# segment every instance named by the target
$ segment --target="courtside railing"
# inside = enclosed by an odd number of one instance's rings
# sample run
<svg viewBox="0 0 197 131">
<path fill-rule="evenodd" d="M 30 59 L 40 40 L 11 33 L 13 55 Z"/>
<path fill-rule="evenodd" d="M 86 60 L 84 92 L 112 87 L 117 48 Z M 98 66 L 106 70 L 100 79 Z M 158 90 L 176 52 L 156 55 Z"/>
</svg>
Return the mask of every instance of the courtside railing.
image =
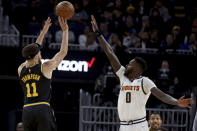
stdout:
<svg viewBox="0 0 197 131">
<path fill-rule="evenodd" d="M 5 46 L 14 47 L 18 47 L 19 45 L 19 41 L 20 33 L 19 32 L 14 25 L 11 25 L 9 28 L 9 32 L 7 33 L 1 33 L 0 36 L 0 45 Z"/>
<path fill-rule="evenodd" d="M 0 6 L 0 45 L 2 46 L 17 47 L 19 46 L 19 38 L 20 34 L 19 32 L 14 25 L 9 25 L 9 17 L 7 16 L 3 16 L 3 7 Z"/>
<path fill-rule="evenodd" d="M 34 35 L 22 35 L 22 47 L 23 47 L 29 44 L 34 43 L 35 43 L 38 36 Z M 51 35 L 46 35 L 43 41 L 43 43 L 47 43 L 50 44 L 51 42 L 51 37 L 52 39 Z"/>
<path fill-rule="evenodd" d="M 93 106 L 94 104 L 92 98 L 92 97 L 89 93 L 85 92 L 82 90 L 80 90 L 80 107 L 79 126 L 79 131 L 118 131 L 119 129 L 120 124 L 119 123 L 119 119 L 117 109 L 116 107 L 109 107 Z M 188 110 L 170 109 L 158 109 L 148 108 L 147 111 L 147 118 L 153 113 L 159 113 L 161 116 L 163 122 L 162 126 L 168 129 L 168 131 L 188 131 Z"/>
</svg>

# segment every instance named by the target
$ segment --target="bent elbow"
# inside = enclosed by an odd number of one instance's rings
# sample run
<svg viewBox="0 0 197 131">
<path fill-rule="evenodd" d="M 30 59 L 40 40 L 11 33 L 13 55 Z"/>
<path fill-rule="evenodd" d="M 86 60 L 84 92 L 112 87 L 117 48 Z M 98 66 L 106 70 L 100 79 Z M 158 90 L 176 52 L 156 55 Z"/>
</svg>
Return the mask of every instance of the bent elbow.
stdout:
<svg viewBox="0 0 197 131">
<path fill-rule="evenodd" d="M 68 51 L 69 50 L 66 50 L 62 52 L 65 58 L 66 54 L 67 56 Z"/>
<path fill-rule="evenodd" d="M 60 50 L 60 52 L 61 56 L 65 57 L 67 55 L 68 51 L 69 50 Z"/>
</svg>

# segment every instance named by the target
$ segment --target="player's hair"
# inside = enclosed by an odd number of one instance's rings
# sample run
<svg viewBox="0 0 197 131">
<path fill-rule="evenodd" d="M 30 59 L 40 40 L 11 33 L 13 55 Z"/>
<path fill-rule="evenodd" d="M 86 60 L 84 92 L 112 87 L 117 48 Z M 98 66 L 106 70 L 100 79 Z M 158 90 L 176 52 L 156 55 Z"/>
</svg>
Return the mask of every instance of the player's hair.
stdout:
<svg viewBox="0 0 197 131">
<path fill-rule="evenodd" d="M 147 70 L 147 64 L 145 60 L 143 58 L 139 57 L 135 57 L 134 60 L 137 61 L 135 62 L 139 64 L 142 70 L 142 73 Z"/>
<path fill-rule="evenodd" d="M 149 119 L 152 117 L 150 116 L 157 115 L 161 118 L 159 119 L 162 119 L 160 113 L 158 112 L 153 112 L 153 113 L 149 115 Z"/>
<path fill-rule="evenodd" d="M 22 55 L 25 59 L 29 60 L 34 58 L 34 57 L 40 50 L 40 45 L 36 43 L 31 43 L 33 44 L 30 44 L 26 46 L 22 49 Z"/>
</svg>

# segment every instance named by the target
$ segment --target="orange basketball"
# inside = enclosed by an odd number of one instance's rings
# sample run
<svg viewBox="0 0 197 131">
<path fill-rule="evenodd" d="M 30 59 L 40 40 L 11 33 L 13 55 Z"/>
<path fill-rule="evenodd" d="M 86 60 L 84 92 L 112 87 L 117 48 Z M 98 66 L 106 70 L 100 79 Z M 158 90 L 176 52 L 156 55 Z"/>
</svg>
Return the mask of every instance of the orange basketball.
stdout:
<svg viewBox="0 0 197 131">
<path fill-rule="evenodd" d="M 65 19 L 67 20 L 71 18 L 73 16 L 74 12 L 74 8 L 73 4 L 68 1 L 63 1 L 59 3 L 56 7 L 56 12 L 55 12 L 57 16 L 61 16 Z"/>
</svg>

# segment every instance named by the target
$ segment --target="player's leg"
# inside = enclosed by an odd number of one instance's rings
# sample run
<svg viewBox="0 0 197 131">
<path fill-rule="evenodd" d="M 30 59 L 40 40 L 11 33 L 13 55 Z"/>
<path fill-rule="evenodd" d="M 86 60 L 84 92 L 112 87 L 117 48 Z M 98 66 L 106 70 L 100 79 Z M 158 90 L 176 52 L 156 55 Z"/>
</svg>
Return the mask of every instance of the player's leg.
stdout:
<svg viewBox="0 0 197 131">
<path fill-rule="evenodd" d="M 138 127 L 139 125 L 141 128 L 142 129 L 138 131 L 149 131 L 148 124 L 148 122 L 146 120 L 145 122 L 139 123 Z"/>
<path fill-rule="evenodd" d="M 141 123 L 130 125 L 121 125 L 119 131 L 149 131 L 148 125 L 147 121 Z"/>
<path fill-rule="evenodd" d="M 57 131 L 56 122 L 55 123 L 55 118 L 50 108 L 51 107 L 43 106 L 42 107 L 41 111 L 38 112 L 37 117 L 38 124 L 37 131 Z"/>
<path fill-rule="evenodd" d="M 193 131 L 197 131 L 197 110 L 195 116 L 193 123 Z"/>
<path fill-rule="evenodd" d="M 34 112 L 30 109 L 28 107 L 24 109 L 23 110 L 22 117 L 24 130 L 27 131 L 35 131 L 36 127 L 37 126 L 35 121 Z"/>
<path fill-rule="evenodd" d="M 127 131 L 128 130 L 130 125 L 120 125 L 120 127 L 119 131 Z"/>
</svg>

